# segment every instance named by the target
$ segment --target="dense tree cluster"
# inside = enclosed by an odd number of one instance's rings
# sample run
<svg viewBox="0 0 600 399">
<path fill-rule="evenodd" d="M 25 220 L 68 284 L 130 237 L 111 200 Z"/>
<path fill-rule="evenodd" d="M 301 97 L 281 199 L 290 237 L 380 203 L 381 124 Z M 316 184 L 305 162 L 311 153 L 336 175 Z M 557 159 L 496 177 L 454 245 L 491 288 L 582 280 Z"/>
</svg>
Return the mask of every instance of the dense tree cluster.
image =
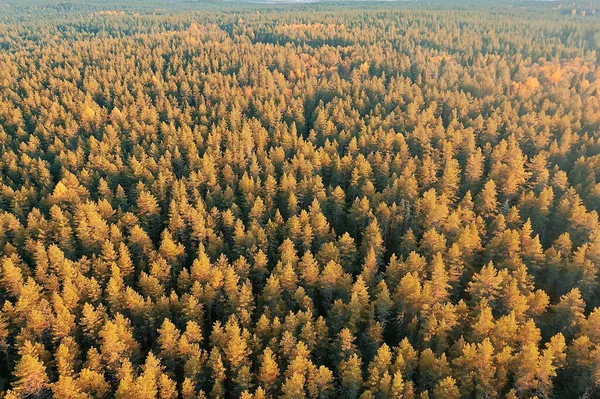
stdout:
<svg viewBox="0 0 600 399">
<path fill-rule="evenodd" d="M 93 11 L 68 3 L 57 3 L 58 11 L 40 21 L 20 14 L 0 27 L 0 392 L 2 398 L 313 398 L 409 399 L 593 397 L 600 394 L 600 53 L 600 17 L 564 14 L 543 6 L 426 10 L 411 6 L 337 6 L 253 7 L 180 13 L 122 12 L 116 7 Z"/>
</svg>

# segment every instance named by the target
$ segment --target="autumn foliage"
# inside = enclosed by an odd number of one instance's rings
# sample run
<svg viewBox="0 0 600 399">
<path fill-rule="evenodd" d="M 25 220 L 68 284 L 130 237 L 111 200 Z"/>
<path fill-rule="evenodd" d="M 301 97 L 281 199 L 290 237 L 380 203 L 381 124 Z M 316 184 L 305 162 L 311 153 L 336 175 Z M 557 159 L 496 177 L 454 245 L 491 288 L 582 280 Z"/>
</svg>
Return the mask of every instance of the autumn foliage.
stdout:
<svg viewBox="0 0 600 399">
<path fill-rule="evenodd" d="M 599 22 L 596 14 L 571 15 L 542 4 L 494 7 L 410 4 L 277 6 L 173 4 L 168 11 L 155 2 L 22 2 L 11 8 L 0 26 L 0 398 L 245 398 L 398 398 L 411 399 L 599 397 L 600 393 L 600 113 Z"/>
</svg>

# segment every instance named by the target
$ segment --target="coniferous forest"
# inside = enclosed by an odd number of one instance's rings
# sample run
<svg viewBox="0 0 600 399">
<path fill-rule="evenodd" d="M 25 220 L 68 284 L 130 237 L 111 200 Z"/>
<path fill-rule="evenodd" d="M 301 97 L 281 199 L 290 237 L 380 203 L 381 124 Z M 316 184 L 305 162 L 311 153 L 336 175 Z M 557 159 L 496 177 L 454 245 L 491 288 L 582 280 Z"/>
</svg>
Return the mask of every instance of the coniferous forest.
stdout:
<svg viewBox="0 0 600 399">
<path fill-rule="evenodd" d="M 600 3 L 552 2 L 329 3 L 285 5 L 132 0 L 56 1 L 10 0 L 0 5 L 0 398 L 242 399 L 317 399 L 600 398 Z"/>
</svg>

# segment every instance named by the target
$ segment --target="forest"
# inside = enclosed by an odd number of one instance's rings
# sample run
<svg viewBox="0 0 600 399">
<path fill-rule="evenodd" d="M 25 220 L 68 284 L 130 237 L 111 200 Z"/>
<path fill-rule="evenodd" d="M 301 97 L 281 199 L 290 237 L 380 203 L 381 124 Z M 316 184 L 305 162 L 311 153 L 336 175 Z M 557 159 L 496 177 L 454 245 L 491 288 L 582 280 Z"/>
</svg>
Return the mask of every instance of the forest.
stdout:
<svg viewBox="0 0 600 399">
<path fill-rule="evenodd" d="M 406 2 L 394 3 L 242 4 L 211 2 L 10 0 L 0 5 L 0 399 L 50 398 L 199 399 L 501 399 L 600 398 L 600 2 Z"/>
</svg>

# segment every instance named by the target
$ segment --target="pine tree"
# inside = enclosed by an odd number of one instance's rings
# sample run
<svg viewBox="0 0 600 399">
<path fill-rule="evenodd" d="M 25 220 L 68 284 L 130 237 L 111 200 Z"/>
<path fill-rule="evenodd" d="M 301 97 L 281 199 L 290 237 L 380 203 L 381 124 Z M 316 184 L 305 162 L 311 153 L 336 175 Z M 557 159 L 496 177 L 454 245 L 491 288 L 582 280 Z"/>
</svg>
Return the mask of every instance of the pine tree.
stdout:
<svg viewBox="0 0 600 399">
<path fill-rule="evenodd" d="M 15 380 L 11 385 L 14 392 L 22 397 L 34 396 L 41 395 L 49 386 L 49 379 L 46 373 L 46 368 L 43 362 L 39 358 L 34 348 L 33 344 L 29 341 L 25 341 L 24 345 L 20 348 L 19 353 L 21 356 L 15 366 L 13 373 Z"/>
<path fill-rule="evenodd" d="M 354 399 L 358 397 L 363 385 L 362 371 L 361 370 L 362 364 L 361 360 L 356 353 L 353 353 L 348 360 L 342 360 L 340 363 L 340 370 L 342 389 L 345 398 Z"/>
<path fill-rule="evenodd" d="M 460 398 L 460 394 L 459 390 L 456 386 L 456 381 L 451 377 L 447 377 L 437 383 L 434 389 L 432 398 L 437 399 L 456 399 Z"/>
<path fill-rule="evenodd" d="M 476 209 L 479 215 L 485 218 L 489 218 L 493 216 L 497 213 L 498 205 L 497 198 L 496 185 L 494 180 L 488 180 L 485 184 L 482 190 L 478 195 L 476 199 Z"/>
<path fill-rule="evenodd" d="M 258 375 L 258 379 L 263 389 L 267 392 L 271 392 L 275 386 L 276 381 L 279 375 L 279 369 L 273 353 L 271 349 L 268 347 L 264 350 L 263 354 Z"/>
</svg>

